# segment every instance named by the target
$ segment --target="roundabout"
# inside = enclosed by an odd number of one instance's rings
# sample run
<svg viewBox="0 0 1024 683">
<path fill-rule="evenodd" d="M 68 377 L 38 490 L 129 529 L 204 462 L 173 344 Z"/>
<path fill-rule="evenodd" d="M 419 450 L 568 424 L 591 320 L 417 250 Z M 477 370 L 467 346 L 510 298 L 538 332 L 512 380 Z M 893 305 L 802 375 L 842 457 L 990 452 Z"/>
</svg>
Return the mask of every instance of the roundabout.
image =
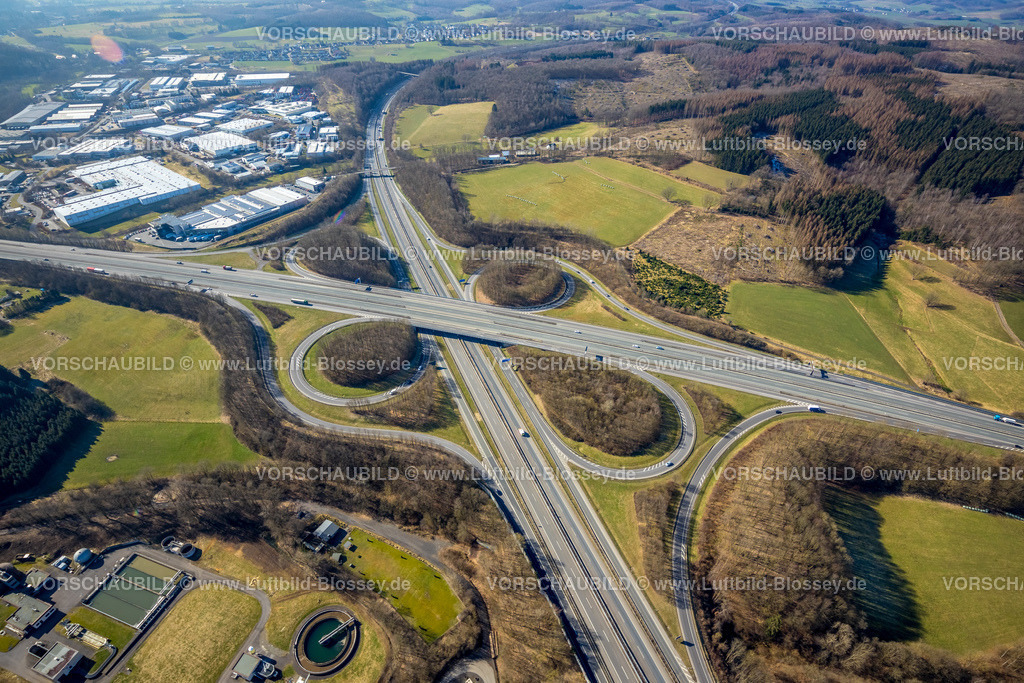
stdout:
<svg viewBox="0 0 1024 683">
<path fill-rule="evenodd" d="M 349 663 L 358 648 L 360 637 L 359 622 L 352 613 L 340 606 L 329 606 L 318 610 L 308 617 L 297 630 L 292 643 L 292 651 L 298 669 L 309 676 L 324 676 L 336 673 Z"/>
</svg>

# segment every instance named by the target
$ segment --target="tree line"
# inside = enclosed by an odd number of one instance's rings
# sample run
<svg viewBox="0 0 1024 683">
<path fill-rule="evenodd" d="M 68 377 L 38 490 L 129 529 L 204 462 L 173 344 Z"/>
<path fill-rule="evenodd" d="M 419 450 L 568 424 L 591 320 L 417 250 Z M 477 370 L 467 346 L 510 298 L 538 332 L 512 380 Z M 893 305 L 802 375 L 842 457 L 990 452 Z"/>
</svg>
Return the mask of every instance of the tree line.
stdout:
<svg viewBox="0 0 1024 683">
<path fill-rule="evenodd" d="M 19 376 L 0 365 L 0 414 L 4 415 L 0 423 L 0 500 L 34 484 L 62 453 L 69 444 L 81 431 L 86 421 L 81 412 L 67 406 L 50 393 L 36 388 L 27 374 Z"/>
</svg>

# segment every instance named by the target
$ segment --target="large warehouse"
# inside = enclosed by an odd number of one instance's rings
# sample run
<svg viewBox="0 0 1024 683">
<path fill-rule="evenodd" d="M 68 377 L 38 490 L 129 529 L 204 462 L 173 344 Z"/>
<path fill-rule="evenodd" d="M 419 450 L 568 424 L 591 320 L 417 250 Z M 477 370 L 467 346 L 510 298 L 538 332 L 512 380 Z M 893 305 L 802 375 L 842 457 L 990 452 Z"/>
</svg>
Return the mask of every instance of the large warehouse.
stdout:
<svg viewBox="0 0 1024 683">
<path fill-rule="evenodd" d="M 248 138 L 230 132 L 218 131 L 185 139 L 182 144 L 190 150 L 207 158 L 220 158 L 253 151 L 257 149 L 256 143 Z"/>
<path fill-rule="evenodd" d="M 101 191 L 69 199 L 65 204 L 54 208 L 54 214 L 71 228 L 99 219 L 135 205 L 152 205 L 170 198 L 200 190 L 200 184 L 141 156 L 83 165 L 69 173 L 92 187 Z"/>
<path fill-rule="evenodd" d="M 7 129 L 18 130 L 27 129 L 40 123 L 52 114 L 65 106 L 64 102 L 47 102 L 27 106 L 18 113 L 2 122 L 0 126 Z"/>
<path fill-rule="evenodd" d="M 259 188 L 243 195 L 229 196 L 189 214 L 180 217 L 166 216 L 153 223 L 161 232 L 168 231 L 177 236 L 189 237 L 199 235 L 224 234 L 233 234 L 301 207 L 308 202 L 308 198 L 302 194 L 282 187 Z"/>
</svg>

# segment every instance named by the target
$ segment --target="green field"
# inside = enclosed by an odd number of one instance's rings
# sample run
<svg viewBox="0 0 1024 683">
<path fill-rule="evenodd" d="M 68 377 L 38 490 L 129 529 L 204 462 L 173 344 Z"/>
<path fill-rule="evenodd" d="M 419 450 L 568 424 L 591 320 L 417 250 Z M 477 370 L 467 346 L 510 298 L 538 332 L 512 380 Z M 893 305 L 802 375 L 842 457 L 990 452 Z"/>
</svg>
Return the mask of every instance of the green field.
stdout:
<svg viewBox="0 0 1024 683">
<path fill-rule="evenodd" d="M 1024 407 L 1024 386 L 1012 372 L 968 364 L 994 358 L 1009 365 L 1024 363 L 1024 350 L 1012 342 L 999 321 L 993 302 L 958 285 L 945 271 L 943 262 L 926 262 L 922 272 L 915 272 L 916 265 L 894 260 L 880 284 L 851 292 L 762 283 L 736 283 L 732 286 L 727 314 L 733 322 L 754 332 L 845 363 L 854 359 L 867 361 L 867 369 L 904 381 L 933 382 L 949 388 L 961 399 L 975 401 L 993 409 L 1009 412 Z M 925 304 L 927 296 L 937 297 L 939 305 L 930 307 Z"/>
<path fill-rule="evenodd" d="M 422 105 L 414 105 L 404 110 L 397 123 L 397 135 L 401 142 L 408 141 L 412 146 L 414 152 L 426 155 L 435 147 L 442 145 L 452 145 L 462 143 L 479 143 L 489 119 L 493 102 L 474 102 L 440 107 Z"/>
<path fill-rule="evenodd" d="M 999 305 L 1007 322 L 1019 339 L 1024 340 L 1024 298 L 1013 301 L 1001 301 Z"/>
<path fill-rule="evenodd" d="M 744 186 L 750 181 L 749 176 L 731 172 L 695 161 L 691 161 L 671 173 L 685 180 L 692 180 L 725 191 Z"/>
<path fill-rule="evenodd" d="M 615 247 L 630 244 L 671 214 L 677 207 L 663 198 L 661 192 L 666 188 L 673 189 L 676 198 L 700 205 L 705 197 L 717 202 L 717 195 L 640 167 L 609 158 L 597 157 L 569 162 L 547 164 L 536 162 L 481 172 L 459 174 L 459 186 L 468 199 L 474 216 L 484 220 L 509 220 L 532 221 L 566 226 L 604 240 Z"/>
<path fill-rule="evenodd" d="M 115 680 L 121 683 L 141 681 L 157 683 L 170 680 L 179 680 L 184 667 L 187 671 L 187 680 L 201 683 L 217 681 L 225 669 L 230 665 L 237 651 L 258 621 L 261 607 L 255 598 L 235 590 L 208 590 L 196 589 L 184 595 L 141 645 L 126 666 L 132 670 L 130 674 L 122 673 Z"/>
<path fill-rule="evenodd" d="M 229 424 L 213 423 L 139 422 L 106 422 L 97 439 L 85 456 L 77 460 L 63 484 L 63 488 L 78 488 L 114 480 L 128 479 L 144 473 L 154 476 L 170 476 L 208 464 L 223 462 L 249 463 L 258 457 L 238 442 Z"/>
<path fill-rule="evenodd" d="M 189 357 L 196 365 L 217 359 L 215 351 L 191 325 L 170 316 L 143 312 L 77 297 L 32 317 L 16 320 L 14 332 L 0 339 L 0 363 L 8 367 L 26 366 L 35 376 L 45 375 L 45 367 L 52 367 L 54 374 L 74 384 L 105 403 L 117 413 L 118 419 L 150 421 L 219 422 L 222 414 L 219 396 L 219 372 L 215 369 L 181 369 L 181 358 Z M 142 369 L 123 369 L 125 363 L 145 363 Z"/>
<path fill-rule="evenodd" d="M 141 312 L 78 297 L 31 317 L 14 321 L 15 330 L 0 339 L 0 363 L 10 368 L 24 366 L 37 378 L 47 379 L 46 367 L 52 368 L 52 374 L 72 383 L 112 408 L 117 418 L 92 429 L 47 474 L 40 486 L 46 491 L 80 487 L 149 473 L 163 477 L 203 463 L 252 461 L 257 457 L 236 440 L 229 425 L 222 420 L 218 369 L 182 369 L 181 358 L 188 357 L 196 363 L 217 360 L 216 352 L 191 324 L 169 316 Z M 122 369 L 126 359 L 153 358 L 151 369 Z M 65 366 L 47 364 L 64 362 Z"/>
<path fill-rule="evenodd" d="M 1008 645 L 1024 638 L 1024 605 L 1019 598 L 1019 591 L 967 589 L 967 585 L 953 583 L 957 577 L 1012 577 L 1019 582 L 1024 566 L 1024 524 L 1013 519 L 966 510 L 958 506 L 916 498 L 892 496 L 878 497 L 845 492 L 831 496 L 830 505 L 845 543 L 854 561 L 854 573 L 867 581 L 867 589 L 860 601 L 871 623 L 877 629 L 924 642 L 960 654 L 983 651 L 998 645 Z"/>
<path fill-rule="evenodd" d="M 461 602 L 443 577 L 430 566 L 409 553 L 394 546 L 360 529 L 353 529 L 344 539 L 345 544 L 354 543 L 355 551 L 344 550 L 342 561 L 352 571 L 382 587 L 381 595 L 408 621 L 427 642 L 432 642 L 445 633 L 454 623 L 462 607 Z M 404 591 L 397 582 L 408 581 L 410 586 Z"/>
</svg>

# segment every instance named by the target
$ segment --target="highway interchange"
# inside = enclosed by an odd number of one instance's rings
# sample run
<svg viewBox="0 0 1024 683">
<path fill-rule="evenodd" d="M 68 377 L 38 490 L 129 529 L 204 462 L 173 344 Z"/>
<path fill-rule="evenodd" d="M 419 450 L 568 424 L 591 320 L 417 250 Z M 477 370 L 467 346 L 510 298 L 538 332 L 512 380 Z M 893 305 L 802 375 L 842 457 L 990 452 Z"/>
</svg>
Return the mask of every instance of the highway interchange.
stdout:
<svg viewBox="0 0 1024 683">
<path fill-rule="evenodd" d="M 715 680 L 704 653 L 686 590 L 677 595 L 680 626 L 691 662 L 687 668 L 667 632 L 637 584 L 569 465 L 618 478 L 654 477 L 680 466 L 693 449 L 694 419 L 673 389 L 657 377 L 646 376 L 677 404 L 683 424 L 678 447 L 658 465 L 629 474 L 591 465 L 565 446 L 532 401 L 518 377 L 501 359 L 497 344 L 519 344 L 595 359 L 638 373 L 656 372 L 762 396 L 788 404 L 781 413 L 806 412 L 808 404 L 820 406 L 825 412 L 1010 449 L 1022 447 L 1024 429 L 995 421 L 990 412 L 847 375 L 823 376 L 809 367 L 715 341 L 637 315 L 676 338 L 652 337 L 475 303 L 441 256 L 439 241 L 390 177 L 384 152 L 380 144 L 384 107 L 368 125 L 367 187 L 375 217 L 388 245 L 403 256 L 419 290 L 372 288 L 323 278 L 251 271 L 227 271 L 176 262 L 154 255 L 0 241 L 0 258 L 38 261 L 75 268 L 97 267 L 118 275 L 205 289 L 217 295 L 287 304 L 298 298 L 319 309 L 367 317 L 403 320 L 425 332 L 443 336 L 446 355 L 442 371 L 482 461 L 466 449 L 439 438 L 416 434 L 408 436 L 444 449 L 493 475 L 486 487 L 516 530 L 523 534 L 540 573 L 546 577 L 588 678 L 603 681 Z M 674 578 L 682 585 L 687 573 L 685 550 L 699 487 L 737 438 L 780 414 L 774 408 L 737 425 L 702 459 L 686 488 L 675 528 Z M 295 417 L 327 430 L 385 439 L 403 432 L 341 426 L 310 416 L 286 400 L 269 365 L 262 372 L 274 396 Z M 262 354 L 270 356 L 269 339 L 250 310 L 240 307 L 258 328 Z M 636 315 L 595 282 L 593 289 L 630 315 Z M 562 264 L 585 281 L 591 277 L 577 266 Z M 467 392 L 454 379 L 456 372 Z"/>
</svg>

